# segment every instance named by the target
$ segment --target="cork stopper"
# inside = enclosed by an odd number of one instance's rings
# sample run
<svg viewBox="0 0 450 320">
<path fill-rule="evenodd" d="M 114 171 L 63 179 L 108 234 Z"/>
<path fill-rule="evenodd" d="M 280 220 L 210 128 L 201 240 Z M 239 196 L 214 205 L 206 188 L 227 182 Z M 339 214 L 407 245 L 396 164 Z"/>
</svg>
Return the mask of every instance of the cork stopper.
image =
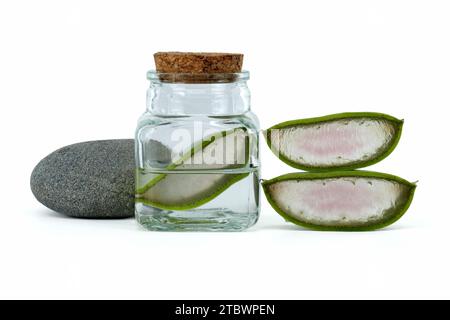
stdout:
<svg viewBox="0 0 450 320">
<path fill-rule="evenodd" d="M 223 73 L 237 73 L 241 72 L 243 61 L 243 54 L 229 53 L 212 53 L 176 52 L 158 52 L 154 54 L 155 63 L 157 72 L 164 73 L 212 74 Z"/>
</svg>

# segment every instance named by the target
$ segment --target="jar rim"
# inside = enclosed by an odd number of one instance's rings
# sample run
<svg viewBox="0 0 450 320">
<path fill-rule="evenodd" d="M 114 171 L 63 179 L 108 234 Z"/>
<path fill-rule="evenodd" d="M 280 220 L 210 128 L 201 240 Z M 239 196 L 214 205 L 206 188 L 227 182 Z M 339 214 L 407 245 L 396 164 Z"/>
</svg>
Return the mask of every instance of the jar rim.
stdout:
<svg viewBox="0 0 450 320">
<path fill-rule="evenodd" d="M 153 82 L 176 83 L 185 83 L 189 84 L 204 83 L 228 83 L 232 82 L 245 81 L 249 79 L 249 72 L 245 70 L 237 73 L 172 73 L 168 73 L 158 72 L 155 70 L 151 70 L 147 72 L 147 79 Z"/>
</svg>

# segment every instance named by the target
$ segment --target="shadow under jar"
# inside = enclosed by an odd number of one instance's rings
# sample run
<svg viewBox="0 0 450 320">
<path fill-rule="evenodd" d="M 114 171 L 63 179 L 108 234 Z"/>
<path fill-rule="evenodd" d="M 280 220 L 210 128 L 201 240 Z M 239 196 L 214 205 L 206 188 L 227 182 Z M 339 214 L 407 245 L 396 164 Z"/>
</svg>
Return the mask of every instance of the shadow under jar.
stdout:
<svg viewBox="0 0 450 320">
<path fill-rule="evenodd" d="M 136 197 L 135 216 L 140 225 L 149 230 L 174 231 L 240 231 L 252 226 L 258 219 L 260 207 L 259 192 L 259 124 L 257 118 L 250 110 L 250 94 L 247 85 L 249 72 L 198 72 L 194 73 L 149 71 L 147 75 L 150 82 L 147 98 L 147 110 L 139 119 L 136 134 Z"/>
</svg>

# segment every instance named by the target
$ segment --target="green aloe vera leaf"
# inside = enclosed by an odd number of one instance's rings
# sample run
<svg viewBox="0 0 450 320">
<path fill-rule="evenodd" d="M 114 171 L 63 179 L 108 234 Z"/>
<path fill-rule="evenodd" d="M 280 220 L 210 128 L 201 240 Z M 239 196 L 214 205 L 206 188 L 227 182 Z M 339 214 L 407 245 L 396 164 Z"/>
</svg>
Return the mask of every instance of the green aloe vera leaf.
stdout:
<svg viewBox="0 0 450 320">
<path fill-rule="evenodd" d="M 314 118 L 287 121 L 276 125 L 266 130 L 264 135 L 269 146 L 274 154 L 287 164 L 295 168 L 310 171 L 343 170 L 355 169 L 371 165 L 380 161 L 389 155 L 395 148 L 401 136 L 403 121 L 385 114 L 368 112 L 359 112 L 355 113 L 343 113 Z"/>
<path fill-rule="evenodd" d="M 215 198 L 232 185 L 248 176 L 250 173 L 223 174 L 219 173 L 206 173 L 204 174 L 194 173 L 192 174 L 169 174 L 156 183 L 143 194 L 138 194 L 136 198 L 136 202 L 140 202 L 155 207 L 168 210 L 186 210 L 198 207 L 210 201 Z"/>
<path fill-rule="evenodd" d="M 243 168 L 249 163 L 249 138 L 247 130 L 243 128 L 238 129 L 220 132 L 207 137 L 195 144 L 179 158 L 165 168 L 165 172 L 158 174 L 152 173 L 153 177 L 145 185 L 137 188 L 136 201 L 163 209 L 172 210 L 185 210 L 198 207 L 215 198 L 233 184 L 248 176 L 249 172 L 236 172 L 222 173 L 215 170 L 227 170 Z M 193 173 L 192 170 L 200 170 Z M 138 186 L 143 184 L 138 182 Z M 172 171 L 175 173 L 166 173 Z M 140 176 L 138 172 L 138 181 Z"/>
<path fill-rule="evenodd" d="M 346 231 L 362 231 L 379 229 L 394 223 L 406 212 L 413 198 L 416 185 L 401 178 L 393 175 L 383 173 L 367 171 L 334 171 L 332 172 L 315 172 L 293 173 L 280 176 L 262 183 L 266 197 L 273 208 L 288 221 L 304 227 L 319 230 Z"/>
</svg>

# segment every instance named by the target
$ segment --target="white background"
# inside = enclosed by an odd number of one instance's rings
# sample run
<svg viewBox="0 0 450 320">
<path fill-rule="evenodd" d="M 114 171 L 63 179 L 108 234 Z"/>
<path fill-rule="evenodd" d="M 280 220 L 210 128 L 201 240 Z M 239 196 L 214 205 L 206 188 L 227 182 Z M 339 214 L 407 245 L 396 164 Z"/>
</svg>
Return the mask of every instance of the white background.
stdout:
<svg viewBox="0 0 450 320">
<path fill-rule="evenodd" d="M 0 73 L 1 141 L 0 298 L 235 298 L 326 298 L 450 298 L 450 210 L 448 137 L 450 117 L 450 3 L 446 1 L 159 1 L 1 1 L 0 6 Z M 49 153 L 65 145 L 88 140 L 132 137 L 138 116 L 145 110 L 146 70 L 153 68 L 153 52 L 167 50 L 245 52 L 244 68 L 251 71 L 252 109 L 259 115 L 263 129 L 285 120 L 348 111 L 375 111 L 388 113 L 405 120 L 404 132 L 399 145 L 390 157 L 369 169 L 395 174 L 419 183 L 411 208 L 399 222 L 383 231 L 359 233 L 313 232 L 285 223 L 263 199 L 260 222 L 248 231 L 240 233 L 158 233 L 141 231 L 133 219 L 109 221 L 71 219 L 48 210 L 35 200 L 29 189 L 29 176 L 35 164 Z M 263 177 L 267 179 L 294 170 L 278 161 L 262 143 Z"/>
</svg>

